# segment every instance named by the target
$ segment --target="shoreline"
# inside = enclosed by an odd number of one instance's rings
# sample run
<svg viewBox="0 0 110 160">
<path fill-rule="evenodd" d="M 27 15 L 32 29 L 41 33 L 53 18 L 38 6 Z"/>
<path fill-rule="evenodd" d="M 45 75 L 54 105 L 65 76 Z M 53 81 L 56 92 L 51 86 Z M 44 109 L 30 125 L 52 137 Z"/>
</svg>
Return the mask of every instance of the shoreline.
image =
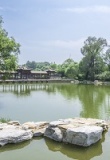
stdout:
<svg viewBox="0 0 110 160">
<path fill-rule="evenodd" d="M 0 84 L 4 84 L 17 83 L 71 83 L 72 80 L 70 79 L 20 79 L 16 80 L 0 80 Z"/>
<path fill-rule="evenodd" d="M 0 84 L 9 84 L 24 83 L 28 83 L 26 84 L 33 83 L 64 83 L 79 84 L 92 85 L 96 85 L 96 86 L 100 85 L 104 85 L 107 86 L 105 85 L 109 86 L 110 85 L 110 81 L 101 81 L 97 80 L 93 81 L 84 80 L 82 81 L 71 79 L 10 79 L 12 80 L 6 79 L 8 80 L 0 80 Z"/>
</svg>

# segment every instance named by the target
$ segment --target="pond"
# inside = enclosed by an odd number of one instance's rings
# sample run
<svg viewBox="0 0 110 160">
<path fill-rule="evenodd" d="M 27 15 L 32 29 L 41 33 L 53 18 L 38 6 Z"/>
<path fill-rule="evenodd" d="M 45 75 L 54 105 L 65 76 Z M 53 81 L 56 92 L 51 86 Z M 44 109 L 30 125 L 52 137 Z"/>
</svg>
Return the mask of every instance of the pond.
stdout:
<svg viewBox="0 0 110 160">
<path fill-rule="evenodd" d="M 0 117 L 9 118 L 12 120 L 18 120 L 22 123 L 29 121 L 52 121 L 60 119 L 69 118 L 80 117 L 105 119 L 106 120 L 110 120 L 110 86 L 105 86 L 83 85 L 79 85 L 60 83 L 56 84 L 44 83 L 39 84 L 14 84 L 0 85 Z M 91 160 L 89 159 L 97 160 L 110 159 L 109 149 L 110 143 L 110 130 L 104 134 L 102 140 L 88 148 L 84 148 L 72 145 L 69 145 L 62 143 L 55 142 L 46 138 L 36 138 L 30 141 L 15 145 L 7 145 L 0 148 L 0 160 L 30 160 L 31 158 L 34 160 L 38 159 L 39 160 L 50 160 L 54 159 L 61 160 Z"/>
</svg>

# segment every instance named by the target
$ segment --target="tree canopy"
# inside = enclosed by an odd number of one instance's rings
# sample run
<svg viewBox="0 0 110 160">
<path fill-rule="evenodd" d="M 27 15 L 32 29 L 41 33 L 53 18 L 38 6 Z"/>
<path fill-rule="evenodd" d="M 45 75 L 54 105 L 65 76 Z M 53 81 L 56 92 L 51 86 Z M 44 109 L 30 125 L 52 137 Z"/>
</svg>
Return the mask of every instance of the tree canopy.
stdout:
<svg viewBox="0 0 110 160">
<path fill-rule="evenodd" d="M 95 80 L 94 79 L 96 74 L 101 74 L 99 73 L 103 72 L 104 68 L 104 61 L 103 56 L 105 55 L 105 51 L 106 47 L 108 47 L 106 39 L 100 38 L 97 39 L 96 37 L 88 37 L 88 39 L 84 42 L 84 46 L 81 48 L 81 52 L 83 55 L 84 56 L 80 63 L 80 69 L 83 74 L 85 79 Z"/>
<path fill-rule="evenodd" d="M 20 44 L 16 42 L 14 38 L 13 37 L 9 37 L 8 34 L 8 32 L 4 29 L 2 25 L 3 25 L 3 21 L 1 15 L 0 17 L 0 70 L 8 70 L 10 71 L 15 69 L 17 65 L 18 55 L 20 52 Z"/>
</svg>

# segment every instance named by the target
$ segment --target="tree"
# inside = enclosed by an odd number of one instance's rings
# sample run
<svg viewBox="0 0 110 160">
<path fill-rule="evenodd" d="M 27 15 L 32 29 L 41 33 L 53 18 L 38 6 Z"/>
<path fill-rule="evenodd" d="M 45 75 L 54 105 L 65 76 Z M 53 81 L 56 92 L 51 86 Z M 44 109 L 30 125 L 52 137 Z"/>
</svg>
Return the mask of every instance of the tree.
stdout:
<svg viewBox="0 0 110 160">
<path fill-rule="evenodd" d="M 17 59 L 18 58 L 14 55 L 10 55 L 10 58 L 4 60 L 4 65 L 5 63 L 4 69 L 7 70 L 11 71 L 12 70 L 16 69 Z"/>
<path fill-rule="evenodd" d="M 3 22 L 2 17 L 0 17 L 0 70 L 15 70 L 15 69 L 17 65 L 18 55 L 20 52 L 20 44 L 16 42 L 14 38 L 12 37 L 8 37 L 8 32 L 6 32 L 5 28 L 4 30 L 2 26 Z"/>
<path fill-rule="evenodd" d="M 39 71 L 40 70 L 44 71 L 49 69 L 50 67 L 51 69 L 51 66 L 49 62 L 39 62 L 31 61 L 27 61 L 25 65 L 24 63 L 25 66 L 32 69 L 32 70 L 36 70 Z"/>
<path fill-rule="evenodd" d="M 107 48 L 107 43 L 106 39 L 100 38 L 97 39 L 96 37 L 88 37 L 88 39 L 84 42 L 84 46 L 81 48 L 81 52 L 83 55 L 84 56 L 81 62 L 80 63 L 80 67 L 79 65 L 80 70 L 84 75 L 85 79 L 87 79 L 94 80 L 95 76 L 95 74 L 98 74 L 102 72 L 103 70 L 104 65 L 104 61 L 102 57 L 103 53 L 104 55 L 104 50 L 106 46 Z"/>
<path fill-rule="evenodd" d="M 74 60 L 69 58 L 70 59 L 65 60 L 62 65 L 59 65 L 58 68 L 58 72 L 63 76 L 61 77 L 73 78 L 77 79 L 78 73 L 78 67 L 79 69 L 78 63 L 74 62 Z"/>
<path fill-rule="evenodd" d="M 108 67 L 109 72 L 110 70 L 110 49 L 109 47 L 106 51 L 105 55 L 104 56 L 105 63 Z"/>
<path fill-rule="evenodd" d="M 77 79 L 79 67 L 77 63 L 73 62 L 75 63 L 68 64 L 70 65 L 65 69 L 65 74 L 68 78 L 72 78 Z"/>
<path fill-rule="evenodd" d="M 27 61 L 26 64 L 27 67 L 34 70 L 36 69 L 36 62 L 35 61 L 29 62 L 31 61 Z"/>
<path fill-rule="evenodd" d="M 54 63 L 51 63 L 50 66 L 51 69 L 56 70 L 57 69 L 57 65 L 54 61 Z"/>
</svg>

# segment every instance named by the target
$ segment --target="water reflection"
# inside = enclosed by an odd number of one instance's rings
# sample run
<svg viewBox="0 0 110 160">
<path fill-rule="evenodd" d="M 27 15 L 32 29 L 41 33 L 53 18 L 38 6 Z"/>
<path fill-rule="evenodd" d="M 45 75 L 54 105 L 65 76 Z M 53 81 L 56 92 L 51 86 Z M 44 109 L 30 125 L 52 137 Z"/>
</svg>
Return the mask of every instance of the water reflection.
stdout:
<svg viewBox="0 0 110 160">
<path fill-rule="evenodd" d="M 82 103 L 82 107 L 83 107 L 81 114 L 82 117 L 90 117 L 94 118 L 96 117 L 100 117 L 100 111 L 102 102 L 103 103 L 107 93 L 105 88 L 93 86 L 81 86 L 79 89 L 78 96 L 79 94 L 79 98 Z"/>
<path fill-rule="evenodd" d="M 59 94 L 63 96 L 66 100 L 73 101 L 77 99 L 82 106 L 82 110 L 80 112 L 80 116 L 83 117 L 99 118 L 108 119 L 110 118 L 110 104 L 109 100 L 110 94 L 110 86 L 103 86 L 85 85 L 62 84 L 53 84 L 46 83 L 42 84 L 23 84 L 1 85 L 0 88 L 0 92 L 5 92 L 3 93 L 10 92 L 17 96 L 30 96 L 32 92 L 37 91 L 42 91 L 47 93 L 48 94 L 52 95 Z M 107 114 L 105 116 L 104 112 L 105 113 Z M 103 111 L 104 113 L 102 113 Z"/>
<path fill-rule="evenodd" d="M 48 147 L 48 149 L 54 152 L 60 152 L 68 157 L 73 159 L 84 160 L 89 160 L 93 158 L 93 157 L 100 156 L 103 152 L 102 148 L 102 144 L 105 140 L 105 135 L 104 133 L 102 140 L 95 144 L 91 146 L 86 148 L 87 147 L 82 148 L 84 147 L 80 147 L 78 146 L 72 145 L 61 143 L 55 142 L 49 139 L 45 139 L 45 142 Z"/>
<path fill-rule="evenodd" d="M 50 85 L 42 84 L 44 85 L 40 84 L 41 85 L 33 84 L 16 84 L 14 85 L 4 85 L 0 86 L 0 92 L 2 92 L 6 93 L 7 92 L 11 92 L 18 96 L 28 96 L 32 93 L 30 92 L 37 91 L 45 91 L 49 93 L 54 93 L 54 86 L 52 87 L 48 86 Z"/>
<path fill-rule="evenodd" d="M 21 143 L 15 144 L 8 144 L 2 147 L 0 147 L 0 154 L 2 152 L 15 150 L 22 149 L 28 145 L 29 145 L 31 141 L 26 141 Z"/>
<path fill-rule="evenodd" d="M 39 146 L 39 150 L 42 150 L 44 147 L 46 151 L 45 145 L 46 145 L 49 151 L 54 152 L 60 152 L 64 157 L 65 160 L 66 158 L 66 157 L 79 160 L 89 160 L 93 158 L 93 157 L 100 156 L 103 152 L 102 145 L 103 141 L 104 143 L 105 137 L 103 134 L 103 139 L 99 142 L 89 147 L 85 148 L 73 145 L 72 145 L 61 143 L 56 142 L 47 138 L 44 138 L 43 141 L 42 140 L 42 138 L 34 138 L 33 140 L 18 144 L 7 145 L 3 147 L 0 148 L 0 153 L 4 152 L 11 151 L 14 153 L 17 149 L 18 150 L 22 149 L 22 153 L 25 153 L 25 149 L 23 148 L 28 148 L 26 147 L 30 144 L 31 146 L 34 142 L 36 145 L 34 147 L 34 148 L 29 147 L 29 148 L 31 155 L 35 155 L 37 156 L 38 152 L 37 154 L 36 150 Z M 47 153 L 49 154 L 45 153 L 47 155 L 46 158 L 48 159 L 50 152 Z M 39 143 L 39 141 L 41 141 L 45 143 Z M 33 149 L 35 150 L 32 150 Z M 41 156 L 42 158 L 42 155 Z"/>
<path fill-rule="evenodd" d="M 42 139 L 42 137 L 38 137 L 36 138 L 32 138 L 34 139 L 30 140 L 16 144 L 8 144 L 4 146 L 0 147 L 0 152 L 10 151 L 22 149 L 29 145 L 31 143 L 35 140 L 37 144 L 37 140 L 38 141 Z"/>
<path fill-rule="evenodd" d="M 46 121 L 56 120 L 59 118 L 66 118 L 78 116 L 85 117 L 99 118 L 106 119 L 104 118 L 110 119 L 110 104 L 109 100 L 110 94 L 110 86 L 102 86 L 84 85 L 62 84 L 51 84 L 47 83 L 45 84 L 22 84 L 0 85 L 0 116 L 4 117 L 8 117 L 12 119 L 18 120 L 22 123 L 28 121 L 42 121 L 48 120 Z M 48 139 L 35 139 L 31 141 L 26 142 L 15 145 L 7 145 L 0 149 L 0 158 L 4 160 L 8 160 L 9 159 L 14 160 L 25 159 L 30 160 L 32 156 L 34 160 L 36 160 L 36 154 L 38 159 L 42 160 L 49 159 L 47 160 L 55 159 L 59 160 L 64 159 L 64 160 L 71 159 L 86 160 L 95 159 L 95 157 L 106 159 L 107 159 L 109 154 L 110 136 L 110 131 L 105 135 L 109 135 L 106 140 L 104 135 L 102 140 L 94 145 L 89 147 L 90 148 L 85 148 L 77 147 L 73 145 L 67 145 L 62 143 L 58 143 Z M 15 156 L 12 158 L 13 154 Z"/>
<path fill-rule="evenodd" d="M 74 85 L 68 84 L 66 85 L 62 84 L 60 85 L 56 85 L 56 88 L 55 85 L 52 86 L 56 91 L 61 93 L 66 99 L 71 100 L 77 99 L 81 102 L 82 106 L 82 111 L 80 113 L 80 117 L 84 117 L 89 118 L 87 117 L 96 118 L 110 119 L 110 105 L 109 101 L 110 95 L 110 86 L 103 86 L 85 85 Z M 102 112 L 106 112 L 106 116 L 104 113 Z"/>
</svg>

